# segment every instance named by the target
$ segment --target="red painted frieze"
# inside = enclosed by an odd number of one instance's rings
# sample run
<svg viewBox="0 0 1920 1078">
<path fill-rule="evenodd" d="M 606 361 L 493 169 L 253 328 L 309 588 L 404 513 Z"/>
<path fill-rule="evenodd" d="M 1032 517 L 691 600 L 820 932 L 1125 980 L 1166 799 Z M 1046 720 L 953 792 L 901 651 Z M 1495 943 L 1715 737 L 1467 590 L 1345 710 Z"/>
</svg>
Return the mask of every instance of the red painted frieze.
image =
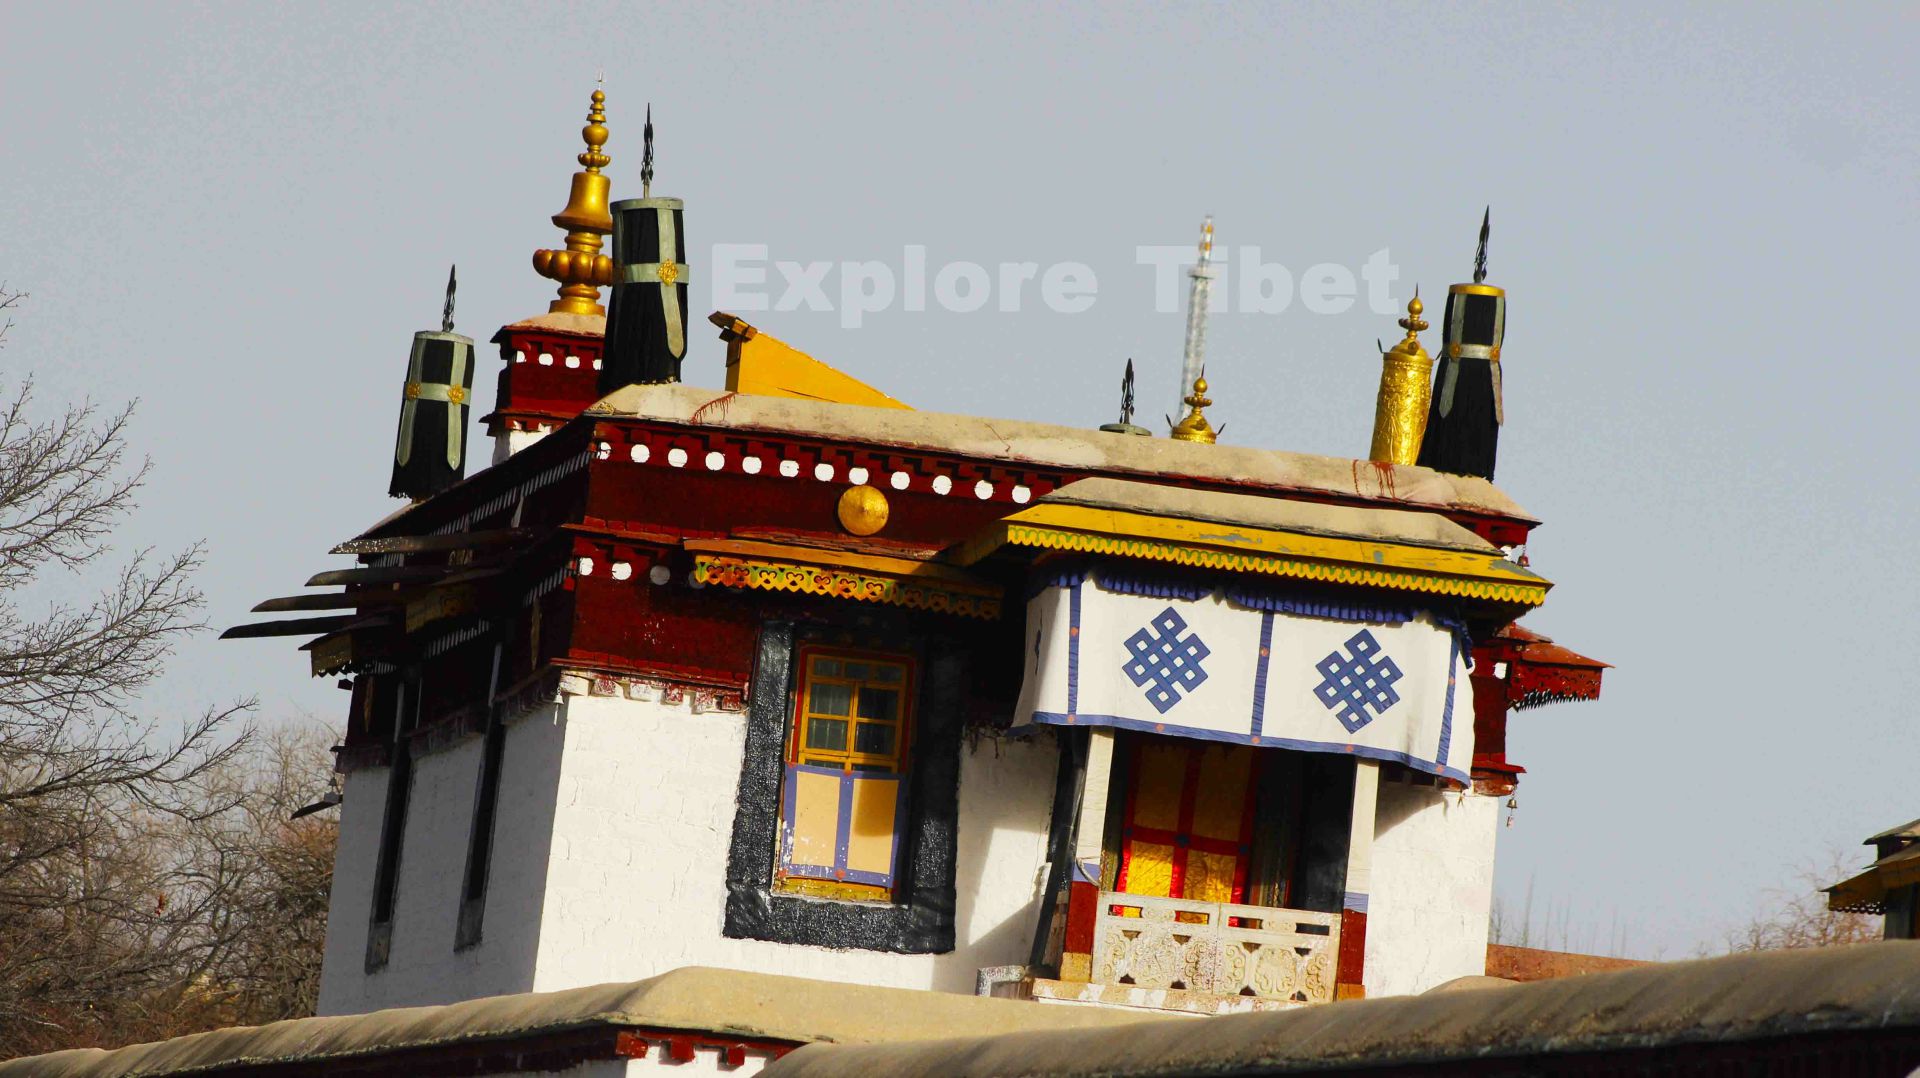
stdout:
<svg viewBox="0 0 1920 1078">
<path fill-rule="evenodd" d="M 601 396 L 596 382 L 605 344 L 602 336 L 541 329 L 516 329 L 503 328 L 493 341 L 498 342 L 505 365 L 497 374 L 495 411 L 482 419 L 491 434 L 497 434 L 503 424 L 515 429 L 539 429 L 542 425 L 557 426 L 572 419 Z"/>
</svg>

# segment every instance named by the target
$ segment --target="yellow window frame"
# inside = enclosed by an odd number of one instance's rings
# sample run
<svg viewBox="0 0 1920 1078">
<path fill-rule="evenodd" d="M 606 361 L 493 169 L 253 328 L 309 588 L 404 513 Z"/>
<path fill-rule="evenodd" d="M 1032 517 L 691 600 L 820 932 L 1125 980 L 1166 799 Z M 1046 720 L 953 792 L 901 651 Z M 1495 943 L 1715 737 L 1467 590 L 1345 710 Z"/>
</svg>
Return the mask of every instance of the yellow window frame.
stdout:
<svg viewBox="0 0 1920 1078">
<path fill-rule="evenodd" d="M 794 719 L 788 747 L 788 762 L 840 767 L 844 771 L 876 769 L 895 774 L 904 774 L 910 737 L 915 662 L 909 657 L 890 653 L 821 648 L 802 648 L 800 658 L 800 675 L 794 705 Z M 897 693 L 895 716 L 889 720 L 877 720 L 859 715 L 862 689 Z M 848 706 L 845 714 L 815 711 L 812 707 L 812 688 L 822 684 L 848 687 Z M 884 753 L 863 752 L 857 749 L 859 725 L 889 726 L 894 730 L 893 751 Z M 846 723 L 842 749 L 809 746 L 810 735 L 817 721 Z M 877 669 L 898 670 L 897 680 L 887 681 L 875 677 L 857 678 L 823 672 L 827 664 L 835 664 L 843 672 L 849 663 Z"/>
</svg>

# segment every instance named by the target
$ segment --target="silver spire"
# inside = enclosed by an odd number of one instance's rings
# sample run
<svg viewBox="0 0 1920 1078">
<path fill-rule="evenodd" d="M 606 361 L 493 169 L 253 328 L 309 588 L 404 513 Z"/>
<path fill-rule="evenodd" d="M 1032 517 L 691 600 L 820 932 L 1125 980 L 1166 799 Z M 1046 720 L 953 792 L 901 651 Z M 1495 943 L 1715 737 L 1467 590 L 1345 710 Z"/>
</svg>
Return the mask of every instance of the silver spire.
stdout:
<svg viewBox="0 0 1920 1078">
<path fill-rule="evenodd" d="M 1191 280 L 1188 317 L 1179 384 L 1176 400 L 1182 401 L 1194 391 L 1194 382 L 1204 374 L 1206 323 L 1210 301 L 1210 290 L 1216 271 L 1212 265 L 1213 233 L 1213 218 L 1209 215 L 1203 221 L 1196 264 L 1188 271 Z"/>
</svg>

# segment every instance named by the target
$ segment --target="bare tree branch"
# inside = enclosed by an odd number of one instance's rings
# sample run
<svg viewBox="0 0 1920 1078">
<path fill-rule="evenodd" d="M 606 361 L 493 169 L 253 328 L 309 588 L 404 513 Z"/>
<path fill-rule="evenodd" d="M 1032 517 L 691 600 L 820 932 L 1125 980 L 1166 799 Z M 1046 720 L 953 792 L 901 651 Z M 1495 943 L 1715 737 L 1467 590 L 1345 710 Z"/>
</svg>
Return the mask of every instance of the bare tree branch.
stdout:
<svg viewBox="0 0 1920 1078">
<path fill-rule="evenodd" d="M 201 628 L 202 597 L 191 581 L 202 560 L 199 546 L 170 554 L 138 549 L 111 566 L 113 534 L 132 510 L 150 465 L 129 455 L 132 407 L 105 413 L 86 401 L 43 419 L 29 381 L 0 402 L 0 1056 L 165 1037 L 223 1024 L 264 1021 L 310 1012 L 315 999 L 335 827 L 327 817 L 287 818 L 326 788 L 328 732 L 312 725 L 257 739 L 248 720 L 251 701 L 207 710 L 168 734 L 156 720 L 138 714 L 139 695 L 162 673 L 178 642 Z M 0 318 L 25 298 L 0 284 Z M 0 345 L 13 323 L 0 320 Z"/>
<path fill-rule="evenodd" d="M 1794 870 L 1791 884 L 1770 890 L 1765 897 L 1770 908 L 1726 936 L 1727 949 L 1734 952 L 1830 946 L 1866 942 L 1882 938 L 1880 919 L 1870 914 L 1836 912 L 1829 909 L 1822 889 L 1857 872 L 1846 853 L 1835 849 L 1822 860 L 1805 862 Z"/>
</svg>

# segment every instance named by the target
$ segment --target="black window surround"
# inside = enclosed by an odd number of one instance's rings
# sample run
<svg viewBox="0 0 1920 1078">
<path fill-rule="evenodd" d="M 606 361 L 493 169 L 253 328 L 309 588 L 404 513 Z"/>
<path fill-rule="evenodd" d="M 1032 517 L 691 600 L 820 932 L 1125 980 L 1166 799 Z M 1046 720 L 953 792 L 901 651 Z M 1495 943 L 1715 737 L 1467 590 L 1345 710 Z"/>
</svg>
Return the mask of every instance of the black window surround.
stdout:
<svg viewBox="0 0 1920 1078">
<path fill-rule="evenodd" d="M 762 627 L 751 689 L 735 821 L 727 870 L 727 898 L 723 930 L 726 937 L 908 954 L 943 953 L 953 950 L 959 738 L 966 662 L 961 648 L 934 641 L 912 641 L 922 669 L 900 873 L 893 903 L 837 901 L 774 892 L 772 886 L 786 739 L 791 719 L 796 639 L 808 643 L 820 635 L 787 622 L 769 622 Z M 901 651 L 901 637 L 891 636 L 885 650 Z"/>
<path fill-rule="evenodd" d="M 392 749 L 370 912 L 364 970 L 368 975 L 384 970 L 389 959 L 403 846 L 414 770 L 409 736 L 418 725 L 422 695 L 417 672 L 409 672 L 397 688 Z"/>
</svg>

